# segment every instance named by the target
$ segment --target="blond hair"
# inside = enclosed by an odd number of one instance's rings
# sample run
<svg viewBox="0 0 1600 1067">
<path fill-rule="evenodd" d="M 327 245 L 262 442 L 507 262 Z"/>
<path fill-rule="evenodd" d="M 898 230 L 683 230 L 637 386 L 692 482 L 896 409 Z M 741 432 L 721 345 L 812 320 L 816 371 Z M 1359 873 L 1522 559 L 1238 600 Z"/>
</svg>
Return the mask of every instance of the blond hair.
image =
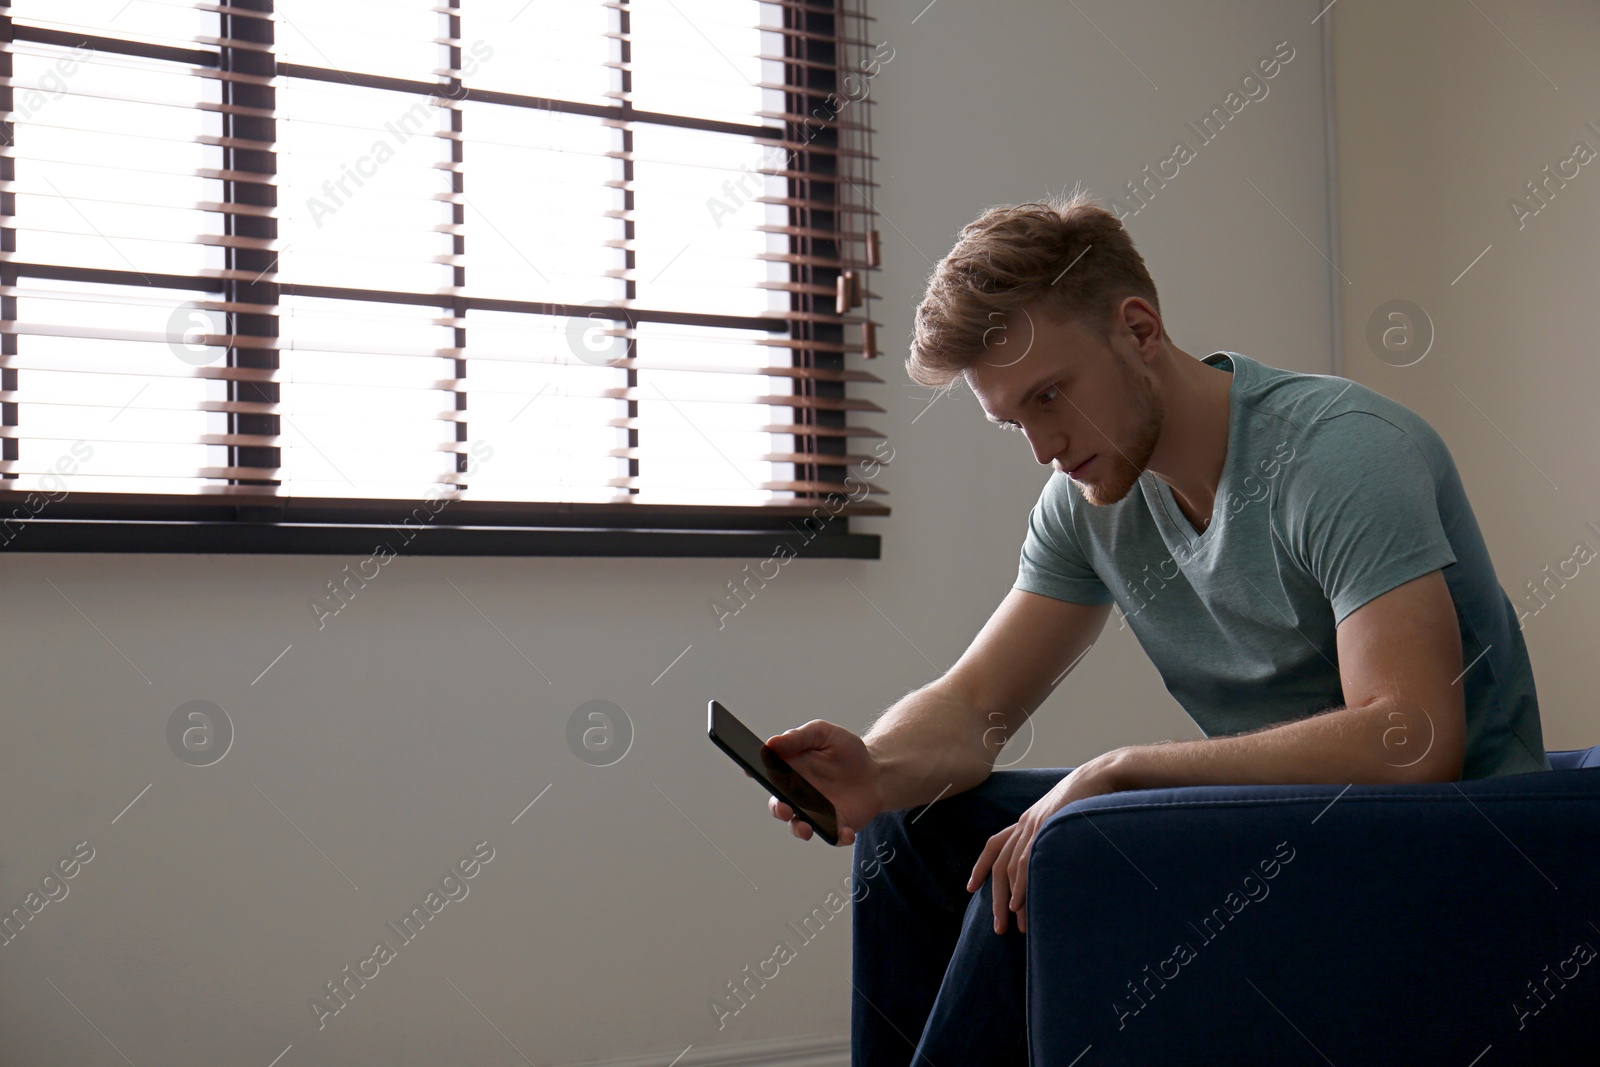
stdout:
<svg viewBox="0 0 1600 1067">
<path fill-rule="evenodd" d="M 1110 336 L 1110 315 L 1116 302 L 1131 294 L 1145 298 L 1160 313 L 1157 291 L 1141 257 L 1119 219 L 1094 198 L 1076 188 L 1071 194 L 1034 202 L 990 208 L 960 231 L 956 244 L 934 269 L 915 315 L 915 335 L 905 367 L 913 382 L 936 388 L 950 384 L 983 356 L 987 337 L 1016 310 L 1040 300 L 1039 308 L 1058 321 L 1081 320 L 1104 339 Z"/>
</svg>

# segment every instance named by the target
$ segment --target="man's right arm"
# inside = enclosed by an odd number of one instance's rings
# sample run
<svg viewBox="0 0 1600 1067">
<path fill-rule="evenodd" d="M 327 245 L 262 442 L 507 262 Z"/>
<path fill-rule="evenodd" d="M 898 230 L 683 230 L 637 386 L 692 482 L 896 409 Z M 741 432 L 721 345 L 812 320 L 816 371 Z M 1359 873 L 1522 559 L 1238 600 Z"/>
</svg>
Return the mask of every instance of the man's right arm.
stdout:
<svg viewBox="0 0 1600 1067">
<path fill-rule="evenodd" d="M 878 791 L 884 810 L 901 810 L 976 787 L 987 778 L 1004 743 L 1018 734 L 1028 718 L 1097 639 L 1110 613 L 1111 604 L 1091 605 L 1065 601 L 1012 588 L 957 663 L 936 680 L 900 699 L 877 719 L 862 737 L 878 768 Z"/>
</svg>

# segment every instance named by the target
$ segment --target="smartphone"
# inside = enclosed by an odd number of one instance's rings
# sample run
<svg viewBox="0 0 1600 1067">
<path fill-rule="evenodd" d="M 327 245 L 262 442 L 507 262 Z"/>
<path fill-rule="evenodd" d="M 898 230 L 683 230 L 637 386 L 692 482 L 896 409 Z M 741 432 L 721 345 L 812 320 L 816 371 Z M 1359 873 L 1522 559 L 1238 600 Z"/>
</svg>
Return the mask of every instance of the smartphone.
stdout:
<svg viewBox="0 0 1600 1067">
<path fill-rule="evenodd" d="M 777 799 L 788 806 L 830 845 L 838 845 L 837 815 L 831 802 L 818 790 L 717 701 L 711 700 L 708 706 L 708 733 L 711 741 L 753 776 Z"/>
</svg>

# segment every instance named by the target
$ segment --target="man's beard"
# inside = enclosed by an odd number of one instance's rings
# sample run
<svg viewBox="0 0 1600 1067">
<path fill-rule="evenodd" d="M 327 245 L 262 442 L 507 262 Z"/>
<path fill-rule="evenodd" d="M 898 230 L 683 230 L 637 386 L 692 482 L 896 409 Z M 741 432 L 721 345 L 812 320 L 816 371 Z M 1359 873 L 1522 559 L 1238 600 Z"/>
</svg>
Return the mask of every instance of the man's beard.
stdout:
<svg viewBox="0 0 1600 1067">
<path fill-rule="evenodd" d="M 1094 481 L 1078 483 L 1083 496 L 1091 505 L 1104 506 L 1116 503 L 1127 495 L 1142 474 L 1159 438 L 1164 419 L 1161 403 L 1152 384 L 1137 373 L 1123 360 L 1113 354 L 1118 361 L 1119 370 L 1128 391 L 1139 420 L 1128 440 L 1119 446 L 1114 441 L 1112 451 L 1099 456 L 1103 467 Z"/>
</svg>

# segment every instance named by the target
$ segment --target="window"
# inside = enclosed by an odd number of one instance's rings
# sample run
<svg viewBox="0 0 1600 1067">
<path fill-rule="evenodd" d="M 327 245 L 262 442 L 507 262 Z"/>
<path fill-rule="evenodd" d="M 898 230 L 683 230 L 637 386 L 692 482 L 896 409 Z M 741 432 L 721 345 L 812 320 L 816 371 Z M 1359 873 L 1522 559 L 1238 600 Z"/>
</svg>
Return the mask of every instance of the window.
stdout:
<svg viewBox="0 0 1600 1067">
<path fill-rule="evenodd" d="M 880 469 L 893 453 L 882 433 L 851 418 L 884 410 L 856 392 L 882 380 L 858 365 L 878 355 L 866 274 L 878 265 L 870 149 L 871 83 L 894 52 L 867 42 L 870 21 L 853 0 L 77 0 L 11 0 L 4 22 L 5 151 L 1 158 L 0 546 L 14 550 L 369 552 L 382 531 L 408 526 L 407 551 L 463 554 L 770 555 L 779 537 L 810 554 L 877 558 L 878 537 L 848 530 L 851 516 L 886 515 Z"/>
</svg>

